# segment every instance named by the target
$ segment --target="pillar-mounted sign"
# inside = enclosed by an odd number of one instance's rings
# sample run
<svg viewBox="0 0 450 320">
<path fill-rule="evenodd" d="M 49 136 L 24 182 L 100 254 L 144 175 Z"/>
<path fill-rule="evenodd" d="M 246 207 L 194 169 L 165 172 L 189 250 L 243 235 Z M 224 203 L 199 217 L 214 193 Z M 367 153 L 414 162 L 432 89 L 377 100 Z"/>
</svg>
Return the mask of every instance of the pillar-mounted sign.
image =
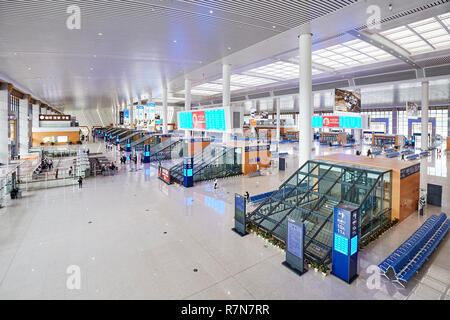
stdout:
<svg viewBox="0 0 450 320">
<path fill-rule="evenodd" d="M 359 208 L 354 206 L 341 203 L 334 208 L 334 221 L 333 244 L 332 274 L 340 278 L 350 284 L 357 276 L 358 254 L 359 213 Z"/>
<path fill-rule="evenodd" d="M 193 175 L 194 158 L 192 157 L 185 157 L 183 162 L 184 182 L 183 186 L 187 188 L 195 186 L 194 185 L 194 173 Z"/>
<path fill-rule="evenodd" d="M 130 152 L 132 151 L 131 148 L 131 139 L 127 139 L 126 142 L 126 152 Z"/>
<path fill-rule="evenodd" d="M 150 146 L 149 144 L 145 144 L 144 147 L 144 163 L 150 163 Z"/>
</svg>

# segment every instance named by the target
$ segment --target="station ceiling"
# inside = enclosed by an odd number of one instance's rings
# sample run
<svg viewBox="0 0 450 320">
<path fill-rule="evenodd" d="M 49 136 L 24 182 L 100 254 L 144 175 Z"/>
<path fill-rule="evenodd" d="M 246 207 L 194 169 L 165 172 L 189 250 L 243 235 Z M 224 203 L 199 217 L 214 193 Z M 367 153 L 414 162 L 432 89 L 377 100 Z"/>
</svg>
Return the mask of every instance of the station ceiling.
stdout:
<svg viewBox="0 0 450 320">
<path fill-rule="evenodd" d="M 36 97 L 55 107 L 63 106 L 65 110 L 108 107 L 125 104 L 152 96 L 156 98 L 160 95 L 162 83 L 168 83 L 172 102 L 182 101 L 184 78 L 189 77 L 194 83 L 194 100 L 199 102 L 221 96 L 221 63 L 231 63 L 233 72 L 232 81 L 232 94 L 243 94 L 267 88 L 289 87 L 298 82 L 298 44 L 296 39 L 304 24 L 310 22 L 313 34 L 314 82 L 329 82 L 382 72 L 421 69 L 420 61 L 425 61 L 430 65 L 446 62 L 445 58 L 450 56 L 450 7 L 448 1 L 359 0 L 295 1 L 258 0 L 256 5 L 254 0 L 112 0 L 55 1 L 47 0 L 11 1 L 0 0 L 0 78 L 17 82 Z M 382 27 L 375 32 L 366 26 L 368 8 L 374 5 L 380 8 Z M 71 30 L 66 26 L 71 14 L 66 11 L 73 4 L 80 8 L 80 29 Z"/>
</svg>

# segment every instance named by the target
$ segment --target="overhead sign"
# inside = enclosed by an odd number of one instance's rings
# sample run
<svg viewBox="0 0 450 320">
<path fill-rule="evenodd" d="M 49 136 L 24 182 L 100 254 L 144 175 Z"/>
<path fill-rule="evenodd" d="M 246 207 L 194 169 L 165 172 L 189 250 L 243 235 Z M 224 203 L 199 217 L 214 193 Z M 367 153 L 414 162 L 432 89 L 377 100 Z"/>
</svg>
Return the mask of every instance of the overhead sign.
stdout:
<svg viewBox="0 0 450 320">
<path fill-rule="evenodd" d="M 312 128 L 332 128 L 353 129 L 362 129 L 363 125 L 362 124 L 362 118 L 358 116 L 313 116 L 312 119 Z"/>
<path fill-rule="evenodd" d="M 119 113 L 119 123 L 120 125 L 124 125 L 124 113 L 125 112 L 121 111 Z"/>
<path fill-rule="evenodd" d="M 226 113 L 224 108 L 220 108 L 218 109 L 211 109 L 199 111 L 192 111 L 180 112 L 178 115 L 179 128 L 183 130 L 213 131 L 219 131 L 223 132 L 227 130 L 226 117 Z"/>
<path fill-rule="evenodd" d="M 335 112 L 342 112 L 361 113 L 361 95 L 360 91 L 353 91 L 355 92 L 350 91 L 335 89 L 335 109 L 334 107 Z"/>
</svg>

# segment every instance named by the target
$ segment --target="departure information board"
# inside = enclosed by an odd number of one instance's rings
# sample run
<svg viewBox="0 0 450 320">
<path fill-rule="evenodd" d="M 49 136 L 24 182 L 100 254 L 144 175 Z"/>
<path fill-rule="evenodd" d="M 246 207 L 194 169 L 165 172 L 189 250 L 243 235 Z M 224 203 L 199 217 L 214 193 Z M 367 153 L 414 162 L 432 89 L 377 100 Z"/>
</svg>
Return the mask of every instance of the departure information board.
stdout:
<svg viewBox="0 0 450 320">
<path fill-rule="evenodd" d="M 222 109 L 214 109 L 198 111 L 179 112 L 179 128 L 183 130 L 190 130 L 213 131 L 218 131 L 225 132 L 227 128 L 226 123 L 226 116 L 225 109 L 221 108 Z"/>
</svg>

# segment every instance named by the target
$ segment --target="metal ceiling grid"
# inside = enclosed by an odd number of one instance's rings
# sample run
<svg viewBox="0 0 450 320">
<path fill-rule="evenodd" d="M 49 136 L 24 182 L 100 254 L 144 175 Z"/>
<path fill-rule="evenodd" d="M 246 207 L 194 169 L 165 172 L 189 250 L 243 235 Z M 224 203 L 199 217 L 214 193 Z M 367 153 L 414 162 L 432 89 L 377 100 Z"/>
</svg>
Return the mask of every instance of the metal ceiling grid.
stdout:
<svg viewBox="0 0 450 320">
<path fill-rule="evenodd" d="M 280 0 L 258 0 L 255 6 L 255 0 L 243 0 L 239 1 L 231 0 L 179 0 L 177 1 L 192 3 L 214 9 L 250 17 L 263 21 L 269 21 L 275 25 L 282 26 L 289 28 L 294 28 L 312 20 L 326 15 L 358 2 L 358 0 L 333 0 L 321 1 L 299 0 L 282 0 L 284 5 L 280 5 Z"/>
</svg>

